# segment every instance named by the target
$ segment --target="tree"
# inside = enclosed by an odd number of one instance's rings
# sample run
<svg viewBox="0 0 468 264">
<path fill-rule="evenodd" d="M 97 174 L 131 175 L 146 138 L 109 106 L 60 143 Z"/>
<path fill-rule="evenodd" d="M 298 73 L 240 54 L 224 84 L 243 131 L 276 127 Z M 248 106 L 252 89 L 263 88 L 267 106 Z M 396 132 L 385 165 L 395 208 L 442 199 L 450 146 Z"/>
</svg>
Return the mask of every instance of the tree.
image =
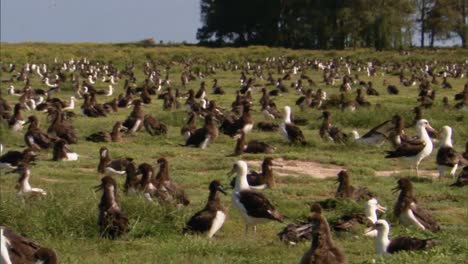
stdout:
<svg viewBox="0 0 468 264">
<path fill-rule="evenodd" d="M 410 16 L 413 11 L 412 0 L 201 0 L 201 14 L 203 26 L 197 31 L 197 38 L 203 43 L 213 42 L 221 45 L 227 43 L 243 46 L 243 45 L 258 44 L 299 48 L 336 49 L 342 49 L 352 46 L 374 47 L 380 50 L 400 47 L 405 44 L 404 40 L 411 25 Z"/>
<path fill-rule="evenodd" d="M 468 34 L 468 0 L 452 0 L 450 1 L 453 7 L 454 19 L 454 29 L 455 33 L 459 36 L 462 42 L 462 47 L 467 48 Z"/>
<path fill-rule="evenodd" d="M 425 35 L 427 32 L 427 28 L 428 18 L 431 11 L 435 4 L 435 0 L 415 0 L 414 3 L 416 6 L 417 13 L 416 15 L 417 17 L 416 22 L 420 24 L 420 47 L 424 47 L 425 43 Z"/>
</svg>

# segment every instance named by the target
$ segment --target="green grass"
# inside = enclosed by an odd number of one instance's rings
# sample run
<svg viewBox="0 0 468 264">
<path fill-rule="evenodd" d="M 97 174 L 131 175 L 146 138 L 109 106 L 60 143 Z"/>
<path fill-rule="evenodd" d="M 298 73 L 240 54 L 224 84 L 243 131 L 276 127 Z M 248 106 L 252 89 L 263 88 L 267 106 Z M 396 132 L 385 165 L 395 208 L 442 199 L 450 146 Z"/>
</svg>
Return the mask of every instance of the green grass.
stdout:
<svg viewBox="0 0 468 264">
<path fill-rule="evenodd" d="M 278 223 L 260 225 L 255 236 L 243 237 L 244 224 L 238 212 L 231 208 L 230 194 L 222 199 L 229 212 L 228 218 L 220 232 L 211 241 L 202 236 L 183 236 L 180 231 L 192 214 L 203 207 L 208 194 L 207 187 L 211 180 L 218 179 L 228 186 L 226 174 L 238 157 L 227 157 L 234 149 L 235 141 L 223 134 L 205 150 L 179 147 L 184 142 L 179 133 L 185 117 L 184 108 L 170 113 L 162 111 L 162 101 L 154 99 L 151 105 L 144 106 L 144 112 L 155 116 L 168 125 L 169 132 L 167 136 L 153 137 L 143 132 L 124 137 L 124 142 L 106 144 L 112 157 L 130 156 L 138 163 L 153 163 L 161 156 L 167 157 L 170 163 L 170 174 L 174 181 L 184 186 L 192 202 L 189 207 L 178 209 L 174 206 L 163 206 L 146 202 L 142 196 L 127 197 L 119 191 L 123 212 L 128 216 L 132 229 L 127 237 L 114 241 L 99 238 L 97 223 L 97 205 L 101 196 L 91 188 L 99 183 L 99 176 L 96 171 L 99 148 L 104 144 L 91 143 L 84 140 L 87 135 L 105 129 L 109 131 L 115 121 L 125 119 L 132 109 L 121 109 L 107 118 L 93 119 L 82 116 L 79 110 L 80 102 L 75 110 L 78 116 L 73 122 L 79 136 L 79 143 L 69 147 L 81 155 L 77 162 L 53 162 L 50 150 L 41 152 L 39 160 L 32 170 L 31 184 L 47 190 L 48 196 L 42 200 L 22 202 L 15 196 L 16 175 L 0 173 L 0 224 L 6 225 L 38 242 L 56 249 L 62 263 L 297 263 L 311 243 L 305 242 L 293 247 L 281 243 L 276 235 L 286 225 Z M 361 236 L 362 230 L 346 234 L 333 234 L 333 238 L 352 263 L 403 263 L 463 263 L 468 257 L 468 195 L 466 190 L 449 188 L 450 178 L 439 181 L 414 181 L 416 195 L 420 203 L 431 210 L 442 227 L 442 232 L 434 234 L 398 225 L 391 212 L 397 196 L 391 193 L 398 177 L 375 177 L 375 170 L 405 170 L 400 176 L 408 175 L 406 163 L 383 158 L 390 145 L 374 147 L 350 143 L 345 146 L 321 141 L 318 135 L 320 111 L 311 109 L 302 112 L 293 104 L 298 95 L 292 92 L 275 100 L 280 109 L 287 104 L 293 106 L 293 113 L 310 121 L 302 130 L 310 143 L 307 147 L 291 145 L 277 133 L 262 133 L 255 129 L 247 138 L 270 141 L 278 150 L 272 156 L 293 159 L 310 160 L 344 166 L 350 171 L 353 185 L 367 186 L 378 194 L 379 202 L 390 210 L 383 217 L 391 221 L 391 235 L 408 235 L 425 238 L 435 237 L 443 243 L 427 252 L 402 253 L 378 259 L 374 252 L 374 240 Z M 230 61 L 264 61 L 264 57 L 281 55 L 302 59 L 345 57 L 364 61 L 373 58 L 383 61 L 418 62 L 425 60 L 463 61 L 468 55 L 466 50 L 413 51 L 405 57 L 395 52 L 374 53 L 367 50 L 326 52 L 277 49 L 263 47 L 212 49 L 180 46 L 170 47 L 143 48 L 130 45 L 92 44 L 75 44 L 71 45 L 36 43 L 15 44 L 1 44 L 0 52 L 2 63 L 52 63 L 55 57 L 59 61 L 83 57 L 93 60 L 112 61 L 121 69 L 126 62 L 135 62 L 138 84 L 143 82 L 142 65 L 149 58 L 159 62 L 161 70 L 170 62 L 170 75 L 175 89 L 180 86 L 179 75 L 183 67 L 182 62 L 193 61 L 193 68 L 205 69 L 205 65 Z M 360 77 L 366 81 L 371 79 L 381 96 L 367 98 L 374 105 L 380 102 L 381 108 L 360 109 L 353 113 L 331 109 L 334 124 L 346 131 L 357 129 L 361 134 L 399 112 L 408 122 L 413 117 L 410 111 L 416 104 L 417 87 L 404 88 L 399 85 L 397 76 L 390 75 L 368 78 L 362 73 Z M 321 179 L 288 176 L 277 178 L 277 188 L 263 192 L 281 212 L 289 217 L 288 222 L 306 217 L 309 211 L 306 203 L 332 197 L 336 187 L 335 178 Z M 442 110 L 441 97 L 448 96 L 453 105 L 452 96 L 463 89 L 466 79 L 451 80 L 454 90 L 444 90 L 436 85 L 437 99 L 433 108 L 424 111 L 424 115 L 436 129 L 449 124 L 454 130 L 453 139 L 457 150 L 461 152 L 468 137 L 468 114 L 452 110 Z M 207 87 L 211 88 L 211 80 L 216 77 L 228 93 L 224 96 L 208 95 L 222 107 L 229 110 L 241 71 L 224 71 L 218 69 L 217 74 L 206 78 Z M 12 135 L 2 124 L 0 128 L 0 142 L 10 151 L 24 148 L 23 133 Z M 333 211 L 325 211 L 324 215 L 332 221 L 344 213 L 363 209 L 363 205 L 347 201 Z M 321 82 L 321 73 L 308 70 L 308 74 L 331 96 L 338 94 L 338 85 L 328 86 Z M 397 96 L 388 95 L 382 83 L 384 79 L 400 88 L 401 94 Z M 254 120 L 263 121 L 258 104 L 259 91 L 254 91 Z M 435 152 L 420 165 L 424 169 L 435 169 Z M 24 117 L 35 113 L 40 119 L 43 130 L 48 126 L 44 113 L 24 112 Z M 68 83 L 58 97 L 66 100 L 73 94 Z M 34 88 L 45 88 L 36 76 L 31 79 Z M 261 160 L 264 156 L 248 154 L 239 158 Z M 200 79 L 189 84 L 189 88 L 199 89 Z M 122 93 L 123 80 L 116 87 L 116 94 Z M 3 96 L 13 104 L 18 97 Z M 121 190 L 125 178 L 117 178 Z M 6 83 L 1 83 L 0 88 L 6 94 Z M 110 99 L 100 96 L 97 101 L 104 102 Z M 9 75 L 2 72 L 1 79 L 9 79 Z M 22 88 L 22 83 L 15 83 L 16 88 Z M 96 88 L 104 88 L 105 84 L 99 83 Z M 414 129 L 409 129 L 407 133 L 414 134 Z"/>
</svg>

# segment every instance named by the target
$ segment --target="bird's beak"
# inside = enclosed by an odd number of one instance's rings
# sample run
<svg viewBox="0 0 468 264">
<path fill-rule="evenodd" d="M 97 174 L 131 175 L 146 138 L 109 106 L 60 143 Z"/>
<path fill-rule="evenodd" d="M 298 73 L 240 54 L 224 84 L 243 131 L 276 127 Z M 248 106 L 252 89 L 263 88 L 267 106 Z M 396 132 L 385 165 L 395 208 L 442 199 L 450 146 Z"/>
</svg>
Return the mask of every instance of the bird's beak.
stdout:
<svg viewBox="0 0 468 264">
<path fill-rule="evenodd" d="M 395 193 L 399 191 L 400 189 L 399 185 L 398 187 L 397 185 L 396 187 L 392 189 L 392 193 Z"/>
<path fill-rule="evenodd" d="M 121 132 L 125 132 L 128 131 L 128 128 L 124 126 L 121 126 L 120 129 Z"/>
<path fill-rule="evenodd" d="M 436 137 L 439 133 L 439 132 L 433 128 L 433 127 L 428 124 L 426 127 L 426 130 L 431 133 L 433 133 Z"/>
<path fill-rule="evenodd" d="M 385 213 L 387 209 L 388 208 L 381 206 L 379 203 L 377 206 L 377 210 L 383 213 Z"/>
<path fill-rule="evenodd" d="M 219 186 L 217 187 L 218 191 L 219 191 L 225 195 L 227 195 L 227 193 L 222 186 Z"/>
</svg>

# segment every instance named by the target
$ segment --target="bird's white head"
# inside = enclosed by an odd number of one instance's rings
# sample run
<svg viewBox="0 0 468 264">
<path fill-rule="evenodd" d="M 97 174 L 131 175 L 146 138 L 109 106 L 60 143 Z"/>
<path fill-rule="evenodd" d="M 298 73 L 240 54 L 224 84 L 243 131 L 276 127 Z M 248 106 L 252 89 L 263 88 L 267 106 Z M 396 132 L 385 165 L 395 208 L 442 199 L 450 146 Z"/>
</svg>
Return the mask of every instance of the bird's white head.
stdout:
<svg viewBox="0 0 468 264">
<path fill-rule="evenodd" d="M 234 174 L 235 172 L 237 175 L 236 179 L 235 188 L 236 190 L 240 190 L 249 189 L 249 185 L 247 179 L 247 175 L 248 167 L 246 162 L 242 160 L 237 160 L 233 165 L 232 170 L 228 173 L 228 177 Z"/>
<path fill-rule="evenodd" d="M 442 139 L 441 146 L 453 147 L 452 146 L 451 138 L 452 136 L 452 128 L 448 126 L 443 126 L 442 129 Z"/>
<path fill-rule="evenodd" d="M 380 219 L 376 221 L 374 225 L 376 230 L 377 230 L 379 234 L 388 234 L 390 227 L 389 223 L 385 220 L 384 219 Z"/>
<path fill-rule="evenodd" d="M 372 219 L 374 222 L 378 220 L 377 219 L 376 211 L 381 211 L 379 212 L 385 213 L 387 209 L 379 204 L 376 198 L 372 198 L 368 200 L 365 206 L 365 211 L 366 217 L 372 218 Z"/>
<path fill-rule="evenodd" d="M 421 119 L 417 121 L 416 125 L 416 129 L 418 132 L 418 136 L 422 136 L 424 130 L 429 131 L 427 132 L 437 133 L 437 131 L 429 124 L 428 120 L 424 119 Z"/>
<path fill-rule="evenodd" d="M 417 121 L 416 126 L 417 128 L 422 127 L 430 127 L 432 128 L 429 123 L 428 120 L 424 119 L 421 119 Z"/>
</svg>

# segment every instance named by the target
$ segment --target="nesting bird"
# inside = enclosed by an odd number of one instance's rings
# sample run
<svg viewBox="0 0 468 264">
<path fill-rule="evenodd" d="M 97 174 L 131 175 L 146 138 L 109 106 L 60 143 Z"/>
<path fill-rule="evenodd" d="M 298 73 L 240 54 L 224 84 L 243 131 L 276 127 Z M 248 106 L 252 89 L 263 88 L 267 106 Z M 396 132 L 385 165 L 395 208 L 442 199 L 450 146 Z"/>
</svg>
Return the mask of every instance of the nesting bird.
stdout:
<svg viewBox="0 0 468 264">
<path fill-rule="evenodd" d="M 72 151 L 66 146 L 67 142 L 62 139 L 60 139 L 55 142 L 53 149 L 53 156 L 52 160 L 57 161 L 74 161 L 78 160 L 79 155 L 76 153 Z"/>
<path fill-rule="evenodd" d="M 121 142 L 122 140 L 121 131 L 127 131 L 128 129 L 122 125 L 123 124 L 119 121 L 115 123 L 111 132 L 104 131 L 100 131 L 92 134 L 87 137 L 86 138 L 87 141 L 98 142 Z"/>
<path fill-rule="evenodd" d="M 394 192 L 401 191 L 394 207 L 394 214 L 400 221 L 402 223 L 406 225 L 414 225 L 424 230 L 429 230 L 433 232 L 439 231 L 440 227 L 436 220 L 432 217 L 431 213 L 419 205 L 416 200 L 413 193 L 413 186 L 409 179 L 405 177 L 398 180 L 397 185 L 394 189 Z"/>
<path fill-rule="evenodd" d="M 341 217 L 334 223 L 332 224 L 332 228 L 337 231 L 349 231 L 354 228 L 358 224 L 365 225 L 369 227 L 364 231 L 364 235 L 370 237 L 374 237 L 377 235 L 377 231 L 371 229 L 370 227 L 378 220 L 377 211 L 384 213 L 386 212 L 386 208 L 380 205 L 376 198 L 374 196 L 365 203 L 365 207 L 364 214 L 360 213 L 348 214 Z"/>
<path fill-rule="evenodd" d="M 207 232 L 208 238 L 212 238 L 222 226 L 226 219 L 227 212 L 225 208 L 222 204 L 220 199 L 219 194 L 220 193 L 226 194 L 221 184 L 218 180 L 213 180 L 209 185 L 209 193 L 208 200 L 206 204 L 205 208 L 199 211 L 193 215 L 187 223 L 183 231 L 186 232 L 199 233 L 203 233 Z"/>
<path fill-rule="evenodd" d="M 255 233 L 256 231 L 256 225 L 270 220 L 274 220 L 279 222 L 283 222 L 284 216 L 278 212 L 266 197 L 261 193 L 251 190 L 247 180 L 247 173 L 248 169 L 245 161 L 240 160 L 235 162 L 231 171 L 228 175 L 229 176 L 237 172 L 236 184 L 232 194 L 232 202 L 244 219 L 246 225 L 245 228 L 245 234 L 247 234 L 249 227 L 253 226 Z"/>
<path fill-rule="evenodd" d="M 234 152 L 235 155 L 239 155 L 243 153 L 261 153 L 270 154 L 274 152 L 275 152 L 276 148 L 269 144 L 261 141 L 255 140 L 251 140 L 247 142 L 246 141 L 246 136 L 245 134 L 242 130 L 239 135 L 238 135 L 234 137 L 238 139 L 237 140 L 236 146 Z"/>
<path fill-rule="evenodd" d="M 350 177 L 347 171 L 343 170 L 338 173 L 338 178 L 337 180 L 339 184 L 335 195 L 336 198 L 345 198 L 359 200 L 367 200 L 372 197 L 374 197 L 374 194 L 366 187 L 357 186 L 357 187 L 351 185 L 350 182 Z"/>
<path fill-rule="evenodd" d="M 155 136 L 165 134 L 167 134 L 167 126 L 154 117 L 150 115 L 145 115 L 144 118 L 143 124 L 145 128 L 145 129 L 151 136 Z"/>
<path fill-rule="evenodd" d="M 376 251 L 377 255 L 382 255 L 386 253 L 395 253 L 399 251 L 410 251 L 430 249 L 436 245 L 437 241 L 430 239 L 420 239 L 412 237 L 397 237 L 390 240 L 388 237 L 390 229 L 390 226 L 386 220 L 380 219 L 374 225 L 374 227 L 377 231 L 377 235 L 375 243 Z"/>
<path fill-rule="evenodd" d="M 111 159 L 109 151 L 106 147 L 101 147 L 99 151 L 100 159 L 97 170 L 98 172 L 99 173 L 107 175 L 123 175 L 125 174 L 125 170 L 128 164 L 132 162 L 134 160 L 131 158 L 125 158 Z"/>
</svg>

